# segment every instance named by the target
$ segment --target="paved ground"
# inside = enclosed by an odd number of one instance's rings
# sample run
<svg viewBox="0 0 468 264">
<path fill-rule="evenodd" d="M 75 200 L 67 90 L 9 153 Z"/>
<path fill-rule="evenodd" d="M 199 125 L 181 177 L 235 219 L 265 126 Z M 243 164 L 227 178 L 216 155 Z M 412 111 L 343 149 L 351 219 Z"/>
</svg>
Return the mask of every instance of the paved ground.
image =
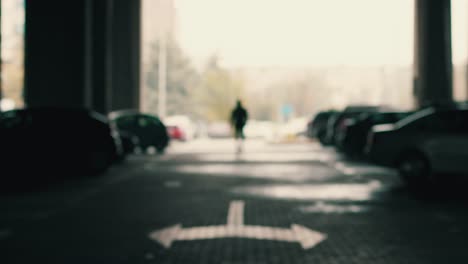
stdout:
<svg viewBox="0 0 468 264">
<path fill-rule="evenodd" d="M 38 190 L 0 195 L 0 263 L 265 263 L 466 263 L 468 259 L 468 213 L 465 202 L 459 199 L 426 199 L 409 193 L 402 185 L 392 171 L 355 162 L 345 161 L 329 149 L 324 149 L 314 143 L 304 142 L 293 144 L 267 144 L 260 141 L 247 142 L 243 153 L 235 155 L 232 141 L 204 141 L 176 144 L 163 156 L 133 156 L 124 164 L 112 168 L 106 175 L 96 178 L 73 179 Z"/>
</svg>

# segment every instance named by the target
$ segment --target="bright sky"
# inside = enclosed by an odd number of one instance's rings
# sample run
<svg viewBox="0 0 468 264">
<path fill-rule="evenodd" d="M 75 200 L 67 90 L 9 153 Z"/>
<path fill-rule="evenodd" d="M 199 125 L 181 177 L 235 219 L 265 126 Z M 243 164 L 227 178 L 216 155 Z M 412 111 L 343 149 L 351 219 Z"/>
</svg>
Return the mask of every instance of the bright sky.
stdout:
<svg viewBox="0 0 468 264">
<path fill-rule="evenodd" d="M 468 0 L 452 0 L 452 51 L 453 63 L 456 64 L 466 63 L 468 54 L 468 18 L 467 20 L 468 12 Z"/>
<path fill-rule="evenodd" d="M 182 47 L 199 64 L 212 54 L 216 53 L 222 57 L 223 63 L 229 66 L 274 66 L 335 65 L 411 65 L 413 57 L 413 25 L 414 3 L 410 0 L 176 0 L 178 27 L 178 34 Z M 467 0 L 453 0 L 454 19 L 457 24 L 453 28 L 455 36 L 462 36 L 460 40 L 454 41 L 454 51 L 455 61 L 466 58 L 466 35 L 468 35 L 466 16 L 468 8 Z"/>
</svg>

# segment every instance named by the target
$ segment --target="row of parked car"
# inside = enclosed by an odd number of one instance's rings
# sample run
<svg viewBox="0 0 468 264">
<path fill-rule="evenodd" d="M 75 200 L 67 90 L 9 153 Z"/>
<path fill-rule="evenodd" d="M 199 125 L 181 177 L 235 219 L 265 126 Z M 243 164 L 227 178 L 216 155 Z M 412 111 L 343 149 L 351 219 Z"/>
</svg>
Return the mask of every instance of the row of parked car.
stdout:
<svg viewBox="0 0 468 264">
<path fill-rule="evenodd" d="M 98 174 L 108 169 L 111 165 L 124 159 L 127 154 L 134 152 L 137 148 L 143 150 L 153 147 L 160 153 L 168 146 L 169 140 L 167 129 L 158 117 L 130 110 L 113 112 L 106 116 L 84 109 L 42 107 L 44 108 L 29 108 L 12 110 L 0 113 L 0 168 L 3 174 L 10 173 L 8 179 L 22 181 L 25 176 L 30 180 L 39 179 L 43 180 L 48 176 L 65 175 L 79 173 L 87 173 Z M 7 177 L 0 177 L 4 181 Z"/>
<path fill-rule="evenodd" d="M 316 138 L 325 146 L 333 146 L 339 151 L 349 156 L 362 158 L 379 165 L 396 168 L 407 183 L 414 186 L 420 186 L 433 182 L 442 176 L 457 174 L 461 175 L 468 174 L 468 121 L 468 106 L 461 104 L 452 104 L 450 105 L 424 108 L 416 111 L 396 111 L 385 107 L 369 106 L 350 106 L 341 111 L 332 110 L 321 112 L 308 124 L 308 136 Z"/>
</svg>

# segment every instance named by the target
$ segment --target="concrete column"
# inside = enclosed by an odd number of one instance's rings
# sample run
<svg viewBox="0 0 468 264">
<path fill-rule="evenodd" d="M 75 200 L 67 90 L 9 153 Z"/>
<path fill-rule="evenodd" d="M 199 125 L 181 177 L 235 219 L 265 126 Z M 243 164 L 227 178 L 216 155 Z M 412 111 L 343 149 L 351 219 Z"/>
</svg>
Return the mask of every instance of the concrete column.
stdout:
<svg viewBox="0 0 468 264">
<path fill-rule="evenodd" d="M 113 109 L 130 108 L 139 108 L 140 52 L 140 0 L 75 0 L 71 1 L 55 0 L 26 0 L 25 67 L 25 101 L 28 106 L 53 106 L 84 107 L 95 110 L 104 114 Z"/>
<path fill-rule="evenodd" d="M 91 21 L 91 49 L 92 59 L 89 66 L 91 70 L 89 73 L 91 75 L 92 91 L 91 95 L 92 99 L 92 108 L 98 112 L 105 114 L 107 114 L 111 106 L 112 82 L 112 69 L 113 65 L 112 52 L 113 7 L 113 0 L 89 0 L 92 8 L 90 19 Z"/>
<path fill-rule="evenodd" d="M 91 107 L 91 102 L 86 81 L 88 77 L 86 69 L 87 65 L 85 58 L 89 58 L 87 42 L 90 36 L 86 28 L 86 1 L 80 0 L 72 1 L 50 0 L 26 0 L 25 59 L 25 102 L 27 106 L 59 106 L 82 107 Z"/>
<path fill-rule="evenodd" d="M 140 73 L 140 69 L 141 17 L 141 0 L 114 0 L 113 33 L 113 47 L 112 52 L 113 56 L 112 71 L 112 100 L 111 110 L 128 109 L 139 109 Z"/>
<path fill-rule="evenodd" d="M 2 70 L 2 66 L 3 62 L 2 57 L 2 50 L 0 47 L 0 102 L 3 97 L 3 83 L 2 76 L 3 78 Z M 0 30 L 1 28 L 2 22 L 1 24 L 2 18 L 2 13 L 1 4 L 1 0 L 0 1 Z M 2 35 L 0 31 L 0 46 L 1 48 L 2 39 Z"/>
<path fill-rule="evenodd" d="M 416 104 L 419 107 L 434 104 L 445 104 L 453 101 L 452 88 L 453 90 L 451 43 L 451 4 L 450 0 L 415 0 L 415 32 L 414 63 L 414 93 Z"/>
</svg>

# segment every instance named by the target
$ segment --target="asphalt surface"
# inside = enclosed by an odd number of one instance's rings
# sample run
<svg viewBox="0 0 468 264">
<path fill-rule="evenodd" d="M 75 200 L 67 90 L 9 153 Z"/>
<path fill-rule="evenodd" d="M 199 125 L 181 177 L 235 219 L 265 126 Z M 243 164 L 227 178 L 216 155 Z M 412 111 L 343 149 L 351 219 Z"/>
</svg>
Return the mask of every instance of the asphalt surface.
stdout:
<svg viewBox="0 0 468 264">
<path fill-rule="evenodd" d="M 347 161 L 330 149 L 323 148 L 314 142 L 282 143 L 271 144 L 260 141 L 247 141 L 242 153 L 236 154 L 234 143 L 229 140 L 199 140 L 194 142 L 173 144 L 165 155 L 136 155 L 99 177 L 75 178 L 34 189 L 0 194 L 0 263 L 230 263 L 468 263 L 468 212 L 464 195 L 446 197 L 446 191 L 431 197 L 416 195 L 405 188 L 393 171 L 353 161 Z"/>
</svg>

